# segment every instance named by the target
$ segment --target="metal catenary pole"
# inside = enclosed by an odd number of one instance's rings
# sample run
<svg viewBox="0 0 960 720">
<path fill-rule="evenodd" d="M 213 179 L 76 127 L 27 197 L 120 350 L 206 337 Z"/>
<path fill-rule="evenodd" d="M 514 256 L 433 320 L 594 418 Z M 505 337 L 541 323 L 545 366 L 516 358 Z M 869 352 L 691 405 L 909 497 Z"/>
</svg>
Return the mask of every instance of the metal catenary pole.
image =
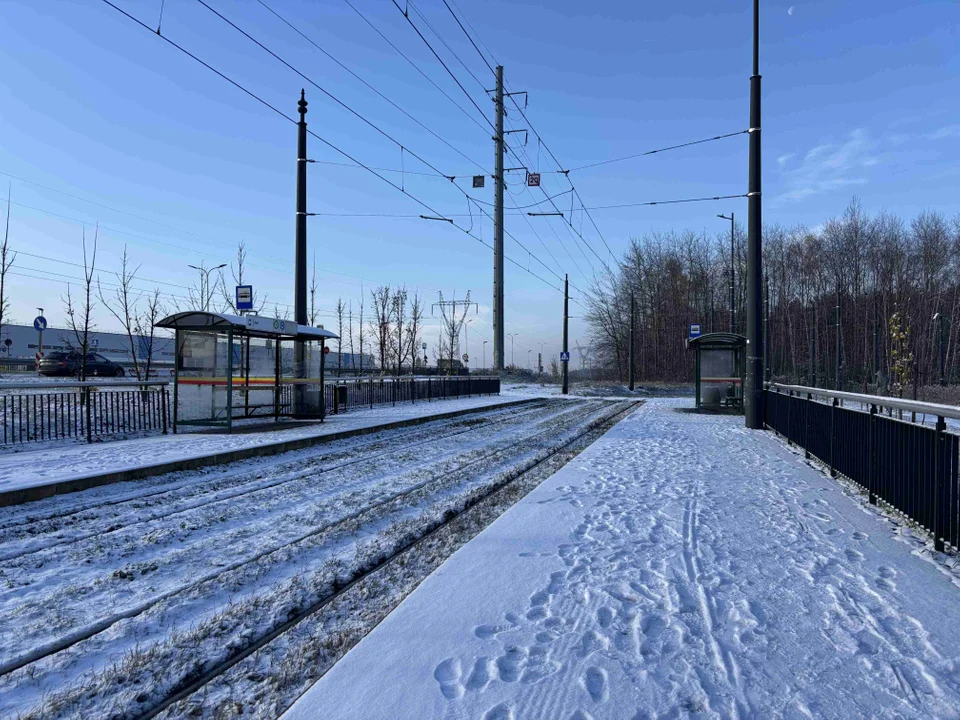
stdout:
<svg viewBox="0 0 960 720">
<path fill-rule="evenodd" d="M 747 299 L 747 321 L 746 326 L 747 356 L 746 390 L 744 399 L 746 428 L 763 429 L 765 417 L 764 408 L 762 326 L 762 297 L 761 293 L 762 261 L 761 152 L 761 77 L 759 73 L 759 0 L 754 0 L 753 35 L 753 74 L 750 79 L 750 102 L 748 216 Z"/>
<path fill-rule="evenodd" d="M 629 368 L 628 372 L 629 390 L 634 392 L 635 386 L 635 296 L 633 291 L 631 291 L 630 300 L 630 314 L 629 337 Z"/>
<path fill-rule="evenodd" d="M 308 105 L 302 88 L 298 108 L 299 112 L 296 205 L 295 260 L 295 322 L 299 325 L 307 325 L 307 193 L 307 126 L 305 120 Z M 305 377 L 305 344 L 299 340 L 294 343 L 294 355 L 295 377 Z M 304 384 L 295 384 L 294 413 L 300 412 L 303 408 L 302 399 Z"/>
<path fill-rule="evenodd" d="M 496 89 L 495 93 L 496 127 L 494 140 L 495 144 L 495 172 L 494 185 L 495 189 L 494 228 L 494 277 L 493 300 L 493 327 L 494 331 L 493 346 L 493 361 L 495 372 L 504 368 L 504 291 L 503 218 L 504 180 L 503 176 L 504 144 L 503 118 L 504 112 L 503 66 L 496 66 Z"/>
<path fill-rule="evenodd" d="M 564 282 L 564 299 L 563 322 L 562 345 L 562 350 L 565 356 L 568 352 L 568 321 L 569 317 L 568 308 L 569 303 L 568 282 L 568 275 L 565 273 Z M 562 394 L 568 394 L 568 361 L 561 362 L 562 370 Z"/>
</svg>

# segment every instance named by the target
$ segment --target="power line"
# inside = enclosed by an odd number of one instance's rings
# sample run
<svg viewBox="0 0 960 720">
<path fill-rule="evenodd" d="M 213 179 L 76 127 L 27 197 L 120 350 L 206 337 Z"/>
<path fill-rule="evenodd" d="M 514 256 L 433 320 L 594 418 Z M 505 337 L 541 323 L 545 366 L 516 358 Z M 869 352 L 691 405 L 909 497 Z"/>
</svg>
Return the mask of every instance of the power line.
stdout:
<svg viewBox="0 0 960 720">
<path fill-rule="evenodd" d="M 735 132 L 724 134 L 665 147 L 629 155 L 583 165 L 564 170 L 562 169 L 554 172 L 565 174 L 575 171 L 600 166 L 651 155 L 671 150 L 683 148 L 706 143 L 737 136 L 749 133 L 749 129 Z"/>
<path fill-rule="evenodd" d="M 669 200 L 640 202 L 615 205 L 598 206 L 591 209 L 598 210 L 661 205 L 691 203 L 700 202 L 744 198 L 749 197 L 746 192 L 741 194 L 716 196 Z"/>
<path fill-rule="evenodd" d="M 409 17 L 408 13 L 405 12 L 395 0 L 391 0 L 417 34 L 451 77 L 457 85 L 487 122 L 492 128 L 494 127 L 470 94 L 428 41 Z"/>
<path fill-rule="evenodd" d="M 433 33 L 467 72 L 485 92 L 486 87 L 467 65 L 450 46 L 442 36 L 432 25 L 420 9 L 416 7 L 412 0 L 408 0 L 407 4 L 414 9 L 414 10 Z"/>
<path fill-rule="evenodd" d="M 311 78 L 281 57 L 276 53 L 202 0 L 196 1 L 288 68 L 332 100 L 396 145 L 403 151 L 404 150 L 425 165 L 436 172 L 440 176 L 452 181 L 452 179 L 448 174 L 441 171 L 421 156 L 410 149 L 361 113 L 354 109 L 317 83 Z"/>
<path fill-rule="evenodd" d="M 432 217 L 436 217 L 441 214 L 429 205 L 357 159 L 325 138 L 308 129 L 310 135 L 347 159 L 365 169 L 385 183 L 399 191 L 430 212 Z M 278 109 L 207 63 L 203 61 L 162 34 L 158 34 L 159 37 L 233 85 L 290 122 L 296 124 L 294 120 Z M 545 279 L 511 258 L 503 256 L 509 261 L 529 274 L 555 290 L 562 293 L 562 290 Z M 109 0 L 101 0 L 105 3 L 153 34 L 157 34 L 153 29 L 116 6 Z M 494 249 L 481 238 L 476 237 L 468 230 L 458 225 L 451 220 L 450 224 L 462 232 L 489 248 Z M 470 200 L 469 196 L 459 186 L 453 185 L 459 190 Z M 549 269 L 544 263 L 537 258 L 539 262 Z"/>
<path fill-rule="evenodd" d="M 392 48 L 413 67 L 445 97 L 467 117 L 482 130 L 486 131 L 486 128 L 473 116 L 457 102 L 431 78 L 412 60 L 402 51 L 362 13 L 348 0 L 343 1 Z"/>
<path fill-rule="evenodd" d="M 486 65 L 490 71 L 490 72 L 495 74 L 495 69 L 487 60 L 487 59 L 476 44 L 471 36 L 461 22 L 459 18 L 447 2 L 447 0 L 443 0 L 444 4 L 474 48 Z"/>
<path fill-rule="evenodd" d="M 397 104 L 328 52 L 293 24 L 262 0 L 257 0 L 257 2 L 314 47 L 385 101 L 464 158 L 486 172 L 481 164 L 475 161 Z"/>
</svg>

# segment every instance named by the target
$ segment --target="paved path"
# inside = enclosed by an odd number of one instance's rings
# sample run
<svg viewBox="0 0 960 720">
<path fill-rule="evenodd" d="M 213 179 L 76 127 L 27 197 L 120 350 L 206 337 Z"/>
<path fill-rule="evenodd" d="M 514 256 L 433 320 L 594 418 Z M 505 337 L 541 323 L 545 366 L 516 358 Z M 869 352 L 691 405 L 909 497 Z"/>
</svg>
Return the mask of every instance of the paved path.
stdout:
<svg viewBox="0 0 960 720">
<path fill-rule="evenodd" d="M 523 718 L 573 720 L 612 718 L 733 717 L 901 718 L 960 717 L 960 590 L 956 576 L 941 567 L 926 546 L 788 449 L 770 433 L 744 431 L 741 418 L 687 414 L 676 409 L 690 401 L 653 401 L 624 421 L 455 554 L 298 701 L 284 719 Z"/>
</svg>

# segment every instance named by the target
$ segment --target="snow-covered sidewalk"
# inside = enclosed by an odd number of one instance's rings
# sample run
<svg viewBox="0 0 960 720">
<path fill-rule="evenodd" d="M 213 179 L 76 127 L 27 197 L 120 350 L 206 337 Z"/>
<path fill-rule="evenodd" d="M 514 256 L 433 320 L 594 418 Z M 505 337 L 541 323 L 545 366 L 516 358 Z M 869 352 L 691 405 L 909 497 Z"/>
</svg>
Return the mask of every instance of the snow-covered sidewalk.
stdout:
<svg viewBox="0 0 960 720">
<path fill-rule="evenodd" d="M 691 402 L 653 400 L 621 423 L 451 557 L 293 706 L 284 719 L 545 718 L 555 719 L 685 717 L 960 717 L 960 588 L 955 577 L 935 563 L 919 543 L 767 433 L 745 431 L 741 418 L 682 413 Z"/>
<path fill-rule="evenodd" d="M 324 423 L 291 424 L 288 428 L 226 435 L 189 433 L 92 444 L 79 444 L 0 455 L 0 493 L 164 463 L 177 462 L 220 453 L 355 430 L 401 421 L 477 408 L 494 406 L 522 399 L 515 396 L 480 396 L 429 402 L 407 403 L 328 416 Z"/>
</svg>

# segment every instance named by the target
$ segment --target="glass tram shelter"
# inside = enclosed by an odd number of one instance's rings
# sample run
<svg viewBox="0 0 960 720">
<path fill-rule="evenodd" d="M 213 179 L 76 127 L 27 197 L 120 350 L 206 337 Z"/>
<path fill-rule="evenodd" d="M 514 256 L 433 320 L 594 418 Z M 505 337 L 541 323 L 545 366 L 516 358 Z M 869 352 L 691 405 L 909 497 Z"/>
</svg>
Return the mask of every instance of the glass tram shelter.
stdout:
<svg viewBox="0 0 960 720">
<path fill-rule="evenodd" d="M 326 406 L 324 387 L 326 340 L 339 337 L 328 330 L 298 324 L 292 321 L 251 315 L 242 316 L 200 311 L 187 311 L 171 315 L 158 322 L 157 327 L 174 329 L 176 354 L 174 368 L 173 413 L 173 433 L 181 426 L 224 427 L 229 433 L 237 420 L 272 417 L 275 422 L 282 417 L 323 420 Z M 304 342 L 303 361 L 297 364 L 294 354 L 296 342 Z"/>
<path fill-rule="evenodd" d="M 709 333 L 687 340 L 687 346 L 696 351 L 696 410 L 720 410 L 726 408 L 743 412 L 743 390 L 745 378 L 746 336 L 730 333 Z"/>
</svg>

